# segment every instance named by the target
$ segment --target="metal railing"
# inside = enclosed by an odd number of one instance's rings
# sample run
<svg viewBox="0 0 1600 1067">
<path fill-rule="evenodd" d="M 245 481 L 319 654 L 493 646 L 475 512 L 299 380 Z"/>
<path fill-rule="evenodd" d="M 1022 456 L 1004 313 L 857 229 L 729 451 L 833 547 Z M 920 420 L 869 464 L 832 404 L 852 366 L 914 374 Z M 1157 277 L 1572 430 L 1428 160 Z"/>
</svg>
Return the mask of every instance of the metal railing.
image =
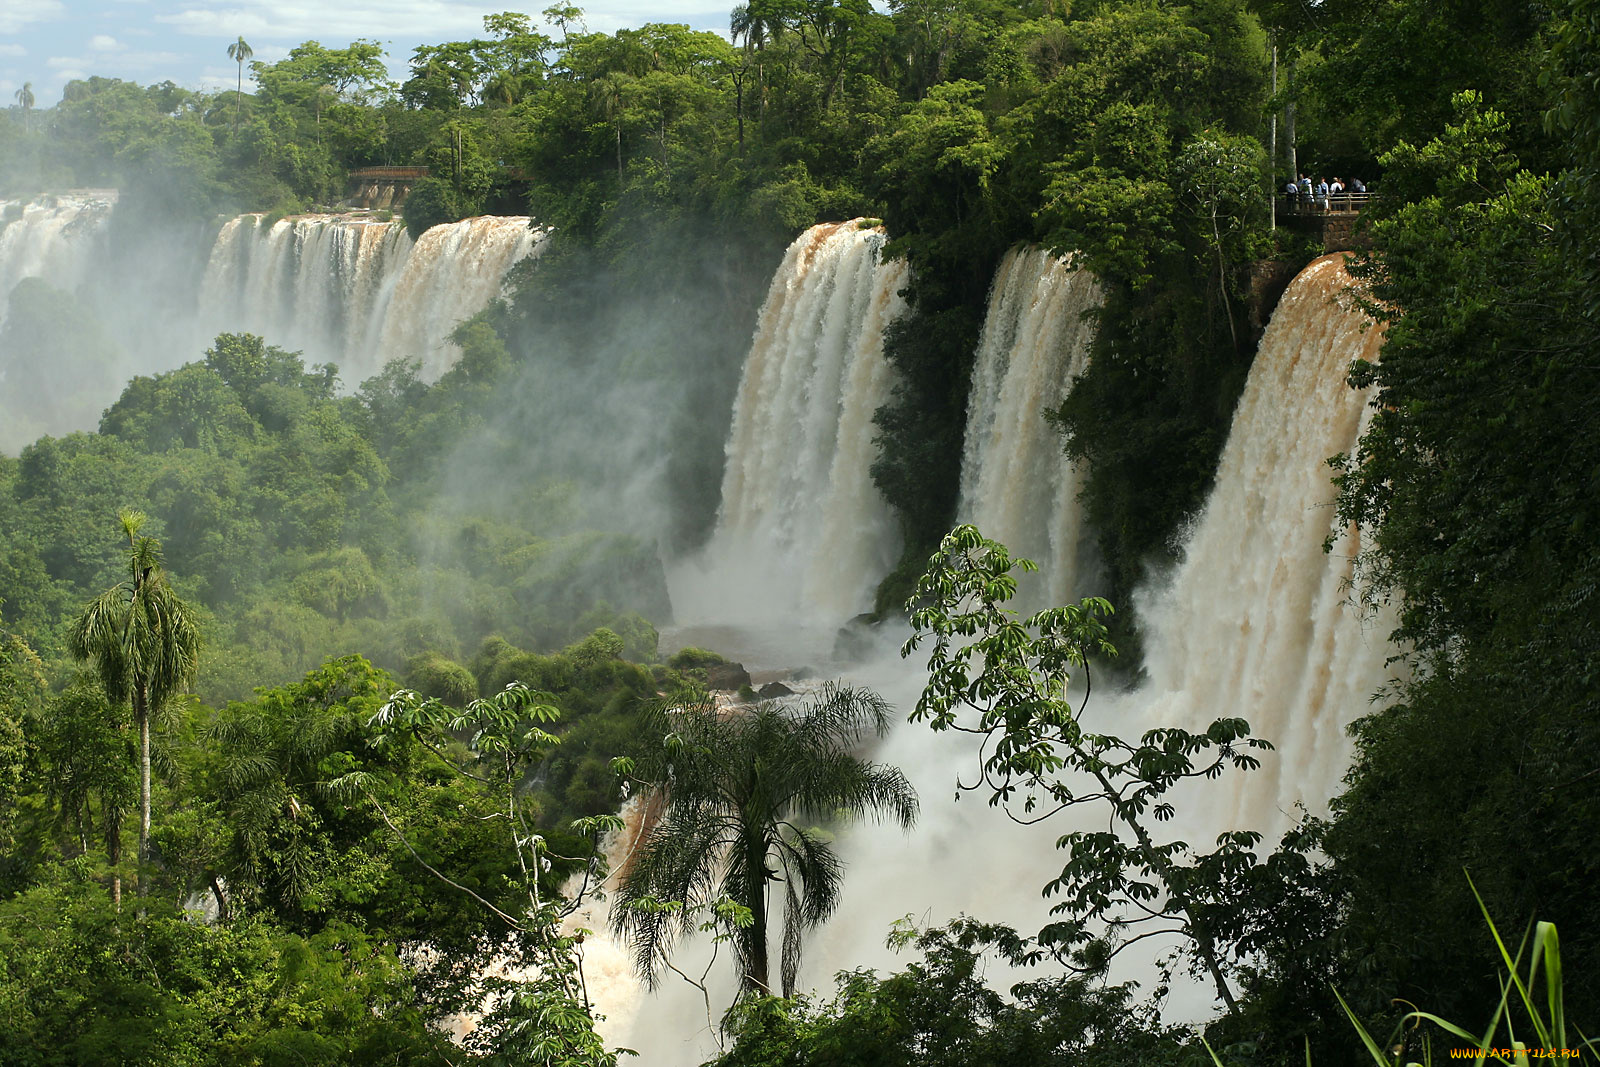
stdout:
<svg viewBox="0 0 1600 1067">
<path fill-rule="evenodd" d="M 425 166 L 378 166 L 374 167 L 357 168 L 349 172 L 350 178 L 372 180 L 414 180 L 429 176 L 429 168 Z"/>
<path fill-rule="evenodd" d="M 1375 194 L 1368 192 L 1358 193 L 1344 191 L 1324 197 L 1313 194 L 1308 197 L 1303 193 L 1292 195 L 1285 192 L 1279 194 L 1280 209 L 1285 213 L 1291 215 L 1350 214 L 1360 213 L 1374 198 Z"/>
</svg>

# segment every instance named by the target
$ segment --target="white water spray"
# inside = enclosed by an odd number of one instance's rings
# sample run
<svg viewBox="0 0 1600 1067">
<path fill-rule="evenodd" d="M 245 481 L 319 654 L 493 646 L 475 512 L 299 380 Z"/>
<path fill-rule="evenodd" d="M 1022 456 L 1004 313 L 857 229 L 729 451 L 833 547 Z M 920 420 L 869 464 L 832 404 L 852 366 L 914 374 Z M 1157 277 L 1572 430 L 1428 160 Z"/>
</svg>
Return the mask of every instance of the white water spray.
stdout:
<svg viewBox="0 0 1600 1067">
<path fill-rule="evenodd" d="M 1089 272 L 1072 270 L 1070 257 L 1057 257 L 1040 248 L 1017 248 L 1005 255 L 994 282 L 972 376 L 962 467 L 958 520 L 976 524 L 986 535 L 1040 565 L 1043 582 L 1036 585 L 1046 603 L 1059 604 L 1077 597 L 1083 547 L 1079 473 L 1063 454 L 1060 435 L 1044 414 L 1058 407 L 1086 368 L 1093 331 L 1084 314 L 1099 305 L 1099 286 Z"/>
<path fill-rule="evenodd" d="M 539 250 L 544 234 L 523 217 L 485 216 L 433 227 L 413 243 L 400 222 L 359 215 L 311 215 L 280 219 L 268 227 L 262 215 L 244 215 L 225 223 L 216 240 L 199 297 L 199 318 L 207 336 L 226 331 L 259 333 L 278 346 L 304 352 L 308 361 L 337 363 L 347 386 L 354 386 L 396 357 L 421 360 L 423 377 L 434 379 L 451 365 L 457 352 L 447 337 L 457 324 L 485 307 L 501 293 L 505 275 L 513 265 Z"/>
<path fill-rule="evenodd" d="M 857 221 L 812 227 L 792 243 L 773 281 L 742 376 L 735 405 L 717 529 L 701 561 L 682 567 L 673 580 L 674 609 L 680 620 L 761 623 L 818 620 L 836 624 L 870 607 L 875 586 L 894 563 L 899 535 L 890 509 L 871 481 L 870 466 L 875 453 L 872 415 L 888 398 L 893 373 L 883 355 L 883 329 L 903 308 L 904 263 L 882 261 L 883 232 Z"/>
<path fill-rule="evenodd" d="M 1279 749 L 1264 755 L 1262 769 L 1187 789 L 1180 835 L 1202 847 L 1224 829 L 1249 828 L 1264 832 L 1269 847 L 1292 820 L 1293 804 L 1323 811 L 1350 759 L 1344 727 L 1363 713 L 1388 676 L 1390 617 L 1368 618 L 1352 603 L 1357 534 L 1337 524 L 1327 458 L 1356 445 L 1369 397 L 1344 383 L 1350 360 L 1376 357 L 1382 333 L 1350 305 L 1341 256 L 1315 262 L 1292 283 L 1267 329 L 1234 418 L 1214 488 L 1172 581 L 1139 597 L 1148 629 L 1149 682 L 1133 692 L 1094 697 L 1089 721 L 1130 736 L 1159 725 L 1199 729 L 1220 716 L 1243 716 Z M 923 820 L 909 839 L 880 828 L 853 829 L 844 840 L 845 899 L 814 952 L 806 977 L 819 986 L 847 965 L 904 966 L 879 947 L 891 921 L 909 913 L 937 924 L 963 912 L 1033 930 L 1046 918 L 1040 891 L 1066 860 L 1052 848 L 1054 838 L 1074 828 L 1064 815 L 1040 827 L 1018 827 L 972 794 L 953 804 L 955 777 L 973 780 L 979 757 L 968 740 L 906 725 L 874 757 L 907 769 L 923 797 Z M 897 679 L 880 664 L 881 684 L 909 711 L 923 679 Z M 1206 1013 L 1210 990 L 1176 990 L 1172 1008 L 1178 1015 Z M 1104 828 L 1105 812 L 1095 811 L 1092 828 Z"/>
</svg>

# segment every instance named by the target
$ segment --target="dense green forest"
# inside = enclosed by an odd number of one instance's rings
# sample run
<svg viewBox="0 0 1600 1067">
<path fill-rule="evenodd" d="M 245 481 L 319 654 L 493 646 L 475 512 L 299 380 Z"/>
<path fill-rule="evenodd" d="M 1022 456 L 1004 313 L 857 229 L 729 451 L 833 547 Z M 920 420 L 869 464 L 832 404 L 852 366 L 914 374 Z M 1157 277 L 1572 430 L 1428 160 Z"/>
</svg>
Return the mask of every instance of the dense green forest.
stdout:
<svg viewBox="0 0 1600 1067">
<path fill-rule="evenodd" d="M 113 234 L 205 234 L 236 211 L 295 212 L 336 203 L 352 167 L 429 165 L 403 210 L 412 230 L 486 211 L 524 212 L 555 228 L 548 251 L 516 270 L 512 296 L 459 329 L 460 362 L 431 384 L 403 361 L 360 383 L 247 334 L 224 334 L 176 370 L 133 379 L 92 432 L 43 439 L 0 461 L 0 1063 L 602 1063 L 561 894 L 616 811 L 621 773 L 661 756 L 661 707 L 699 701 L 718 656 L 692 649 L 662 661 L 655 627 L 670 621 L 660 554 L 701 544 L 715 516 L 727 409 L 767 278 L 794 233 L 822 219 L 877 217 L 910 265 L 909 308 L 885 342 L 899 380 L 877 423 L 875 481 L 902 520 L 905 556 L 879 592 L 879 614 L 899 611 L 954 518 L 968 384 L 989 282 L 1005 249 L 1024 241 L 1080 252 L 1105 289 L 1092 363 L 1054 419 L 1088 477 L 1084 497 L 1116 605 L 1173 558 L 1183 525 L 1203 502 L 1260 334 L 1249 315 L 1252 264 L 1308 262 L 1313 243 L 1267 221 L 1293 128 L 1300 172 L 1358 174 L 1379 190 L 1354 267 L 1388 333 L 1380 363 L 1351 369 L 1380 392 L 1360 453 L 1337 460 L 1338 508 L 1369 533 L 1363 569 L 1397 605 L 1413 679 L 1357 725 L 1357 758 L 1333 807 L 1280 842 L 1239 841 L 1216 864 L 1185 869 L 1191 933 L 1238 996 L 1204 1031 L 1227 1064 L 1343 1063 L 1365 1055 L 1334 989 L 1380 1039 L 1414 1004 L 1476 1030 L 1500 1002 L 1502 968 L 1472 886 L 1513 944 L 1533 919 L 1560 927 L 1568 1019 L 1600 1030 L 1600 612 L 1599 455 L 1600 3 L 1438 0 L 1079 0 L 753 0 L 731 12 L 730 38 L 665 24 L 593 35 L 575 8 L 485 17 L 483 38 L 421 47 L 396 85 L 376 43 L 304 44 L 276 63 L 251 63 L 242 94 L 91 78 L 0 112 L 0 196 L 118 186 Z M 725 1064 L 1207 1063 L 1196 1032 L 1162 1023 L 1146 989 L 1108 983 L 1097 943 L 991 926 L 982 917 L 893 934 L 917 959 L 896 974 L 845 973 L 831 1001 L 745 996 L 729 1018 Z M 668 511 L 650 544 L 605 506 L 611 472 L 583 446 L 619 429 L 597 394 L 622 381 L 658 390 Z M 72 315 L 63 295 L 28 281 L 11 294 L 7 332 Z M 1000 996 L 982 986 L 987 961 L 1057 958 L 1073 965 Z M 705 923 L 747 941 L 750 909 L 724 898 Z M 1123 609 L 1105 636 L 1137 664 L 1138 616 Z M 488 996 L 491 1010 L 463 1048 L 444 1031 Z M 538 967 L 522 984 L 487 974 L 500 957 Z M 193 281 L 151 270 L 155 291 Z M 694 380 L 667 386 L 686 351 Z M 126 611 L 97 629 L 91 605 Z"/>
</svg>

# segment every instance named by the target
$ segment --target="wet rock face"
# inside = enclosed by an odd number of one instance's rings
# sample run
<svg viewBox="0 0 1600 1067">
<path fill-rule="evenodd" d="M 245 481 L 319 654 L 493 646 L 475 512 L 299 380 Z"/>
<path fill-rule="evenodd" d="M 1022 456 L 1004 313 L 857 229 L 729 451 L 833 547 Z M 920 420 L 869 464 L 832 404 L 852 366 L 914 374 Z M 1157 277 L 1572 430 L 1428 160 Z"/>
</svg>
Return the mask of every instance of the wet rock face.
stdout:
<svg viewBox="0 0 1600 1067">
<path fill-rule="evenodd" d="M 707 689 L 714 690 L 736 691 L 751 684 L 751 676 L 740 663 L 723 663 L 708 666 L 706 670 Z"/>
<path fill-rule="evenodd" d="M 793 695 L 795 691 L 777 680 L 761 686 L 757 691 L 758 698 L 762 700 L 770 700 Z"/>
</svg>

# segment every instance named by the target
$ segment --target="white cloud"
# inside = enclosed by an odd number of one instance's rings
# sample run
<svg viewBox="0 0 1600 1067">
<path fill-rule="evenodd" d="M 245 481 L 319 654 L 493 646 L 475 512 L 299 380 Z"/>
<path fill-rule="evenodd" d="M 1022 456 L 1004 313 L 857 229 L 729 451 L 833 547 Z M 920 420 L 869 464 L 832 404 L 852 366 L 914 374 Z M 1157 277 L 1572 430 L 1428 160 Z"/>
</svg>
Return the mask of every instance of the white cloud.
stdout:
<svg viewBox="0 0 1600 1067">
<path fill-rule="evenodd" d="M 105 34 L 96 34 L 89 39 L 88 46 L 91 51 L 100 52 L 111 52 L 120 50 L 123 46 L 114 38 Z"/>
<path fill-rule="evenodd" d="M 55 19 L 64 14 L 64 6 L 60 0 L 6 0 L 0 7 L 0 33 L 17 33 L 28 24 Z"/>
<path fill-rule="evenodd" d="M 51 81 L 64 81 L 87 77 L 85 69 L 93 69 L 99 74 L 116 77 L 155 75 L 157 80 L 169 76 L 174 67 L 181 63 L 183 57 L 173 52 L 132 52 L 124 50 L 116 53 L 112 65 L 107 68 L 105 55 L 93 57 L 49 57 L 44 64 L 56 72 Z"/>
<path fill-rule="evenodd" d="M 27 50 L 24 46 L 16 44 L 0 44 L 0 57 L 24 57 L 28 54 Z"/>
<path fill-rule="evenodd" d="M 484 9 L 476 3 L 464 3 L 457 0 L 368 0 L 332 8 L 302 1 L 279 3 L 272 0 L 238 0 L 226 7 L 191 2 L 191 6 L 173 14 L 155 16 L 157 21 L 173 27 L 178 33 L 231 38 L 238 35 L 276 40 L 342 42 L 360 37 L 393 36 L 445 39 L 479 32 Z"/>
</svg>

